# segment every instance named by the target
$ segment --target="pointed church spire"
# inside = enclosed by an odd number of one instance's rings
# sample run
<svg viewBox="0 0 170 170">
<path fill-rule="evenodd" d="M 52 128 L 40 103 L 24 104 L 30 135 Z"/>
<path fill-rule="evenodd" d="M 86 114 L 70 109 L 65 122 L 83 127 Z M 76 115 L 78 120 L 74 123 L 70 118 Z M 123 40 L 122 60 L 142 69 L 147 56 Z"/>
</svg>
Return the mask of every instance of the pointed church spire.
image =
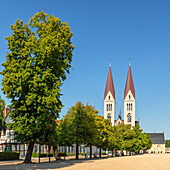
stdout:
<svg viewBox="0 0 170 170">
<path fill-rule="evenodd" d="M 121 105 L 120 103 L 119 110 L 119 114 L 118 119 L 121 119 L 122 121 L 121 116 Z"/>
<path fill-rule="evenodd" d="M 111 63 L 109 63 L 109 70 L 107 80 L 105 91 L 104 95 L 104 99 L 105 99 L 109 91 L 110 91 L 114 99 L 115 99 L 115 91 L 113 81 L 111 70 Z"/>
<path fill-rule="evenodd" d="M 124 92 L 124 99 L 125 99 L 129 91 L 130 90 L 134 98 L 135 98 L 135 91 L 133 81 L 131 69 L 131 62 L 129 62 L 129 68 L 127 77 L 126 84 Z"/>
</svg>

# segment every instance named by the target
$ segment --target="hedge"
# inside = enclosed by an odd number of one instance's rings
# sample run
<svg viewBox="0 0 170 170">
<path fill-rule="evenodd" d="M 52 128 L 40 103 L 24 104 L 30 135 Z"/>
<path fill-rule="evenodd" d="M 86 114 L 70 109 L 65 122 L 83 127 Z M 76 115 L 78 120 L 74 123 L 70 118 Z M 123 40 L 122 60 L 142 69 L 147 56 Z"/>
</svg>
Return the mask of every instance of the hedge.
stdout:
<svg viewBox="0 0 170 170">
<path fill-rule="evenodd" d="M 75 156 L 77 154 L 73 153 L 67 153 L 68 156 Z"/>
<path fill-rule="evenodd" d="M 57 155 L 58 157 L 63 156 L 69 156 L 65 153 L 67 152 L 58 152 Z"/>
<path fill-rule="evenodd" d="M 49 157 L 49 153 L 40 153 L 40 157 Z M 39 157 L 39 153 L 32 153 L 32 157 Z M 53 157 L 53 154 L 51 152 L 50 157 Z"/>
<path fill-rule="evenodd" d="M 14 152 L 11 151 L 7 152 L 0 152 L 0 161 L 12 160 L 16 160 L 19 159 L 19 152 Z"/>
<path fill-rule="evenodd" d="M 107 155 L 105 151 L 104 152 L 103 150 L 102 155 Z"/>
</svg>

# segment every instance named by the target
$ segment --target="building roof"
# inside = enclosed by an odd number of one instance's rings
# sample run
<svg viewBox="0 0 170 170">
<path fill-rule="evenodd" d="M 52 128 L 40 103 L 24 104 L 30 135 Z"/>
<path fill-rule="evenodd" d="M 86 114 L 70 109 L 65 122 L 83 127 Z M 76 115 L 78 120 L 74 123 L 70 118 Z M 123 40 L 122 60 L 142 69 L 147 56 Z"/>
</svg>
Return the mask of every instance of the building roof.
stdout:
<svg viewBox="0 0 170 170">
<path fill-rule="evenodd" d="M 129 68 L 127 77 L 126 84 L 124 92 L 124 99 L 125 99 L 129 91 L 130 90 L 134 98 L 135 98 L 135 91 L 133 81 L 131 69 L 131 65 L 129 63 Z"/>
<path fill-rule="evenodd" d="M 105 99 L 109 91 L 110 91 L 114 99 L 115 99 L 115 91 L 113 81 L 111 70 L 111 66 L 109 66 L 109 70 L 107 80 L 105 91 L 104 95 L 104 99 Z"/>
<path fill-rule="evenodd" d="M 155 144 L 165 144 L 165 142 L 164 133 L 147 133 L 151 139 L 152 143 Z"/>
<path fill-rule="evenodd" d="M 124 123 L 124 120 L 123 120 L 119 118 L 116 120 L 115 121 L 116 124 L 119 120 L 123 123 Z"/>
</svg>

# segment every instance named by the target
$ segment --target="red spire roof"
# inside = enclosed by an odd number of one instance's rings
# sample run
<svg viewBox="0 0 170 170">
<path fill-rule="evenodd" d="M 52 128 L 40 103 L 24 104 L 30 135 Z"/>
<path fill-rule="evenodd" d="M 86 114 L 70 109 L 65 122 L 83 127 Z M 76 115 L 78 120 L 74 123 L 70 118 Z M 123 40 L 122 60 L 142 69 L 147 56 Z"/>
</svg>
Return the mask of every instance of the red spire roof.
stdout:
<svg viewBox="0 0 170 170">
<path fill-rule="evenodd" d="M 115 99 L 115 91 L 113 81 L 111 70 L 111 66 L 109 66 L 109 71 L 107 79 L 106 88 L 105 87 L 104 99 L 105 99 L 109 91 L 110 91 L 114 99 Z"/>
<path fill-rule="evenodd" d="M 134 99 L 135 97 L 135 91 L 133 82 L 131 69 L 131 65 L 129 65 L 129 68 L 127 77 L 126 84 L 124 92 L 124 100 L 127 95 L 129 91 L 130 90 L 133 95 Z"/>
</svg>

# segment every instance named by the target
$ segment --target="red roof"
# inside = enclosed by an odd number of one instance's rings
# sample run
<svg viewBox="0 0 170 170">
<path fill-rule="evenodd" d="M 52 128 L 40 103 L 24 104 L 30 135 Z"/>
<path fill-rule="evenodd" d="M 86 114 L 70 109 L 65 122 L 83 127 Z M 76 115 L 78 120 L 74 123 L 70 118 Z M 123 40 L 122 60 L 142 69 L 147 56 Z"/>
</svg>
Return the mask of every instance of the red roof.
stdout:
<svg viewBox="0 0 170 170">
<path fill-rule="evenodd" d="M 120 120 L 123 124 L 124 122 L 124 120 Z M 115 120 L 115 124 L 116 123 L 118 120 Z"/>
<path fill-rule="evenodd" d="M 131 69 L 131 65 L 129 65 L 129 68 L 127 77 L 126 84 L 124 92 L 124 100 L 127 95 L 129 91 L 130 90 L 133 95 L 134 99 L 135 97 L 135 91 L 133 81 Z"/>
<path fill-rule="evenodd" d="M 106 88 L 105 87 L 104 99 L 105 99 L 109 91 L 110 91 L 114 99 L 115 99 L 115 91 L 113 81 L 111 70 L 111 66 L 109 66 L 109 71 L 107 79 Z"/>
</svg>

